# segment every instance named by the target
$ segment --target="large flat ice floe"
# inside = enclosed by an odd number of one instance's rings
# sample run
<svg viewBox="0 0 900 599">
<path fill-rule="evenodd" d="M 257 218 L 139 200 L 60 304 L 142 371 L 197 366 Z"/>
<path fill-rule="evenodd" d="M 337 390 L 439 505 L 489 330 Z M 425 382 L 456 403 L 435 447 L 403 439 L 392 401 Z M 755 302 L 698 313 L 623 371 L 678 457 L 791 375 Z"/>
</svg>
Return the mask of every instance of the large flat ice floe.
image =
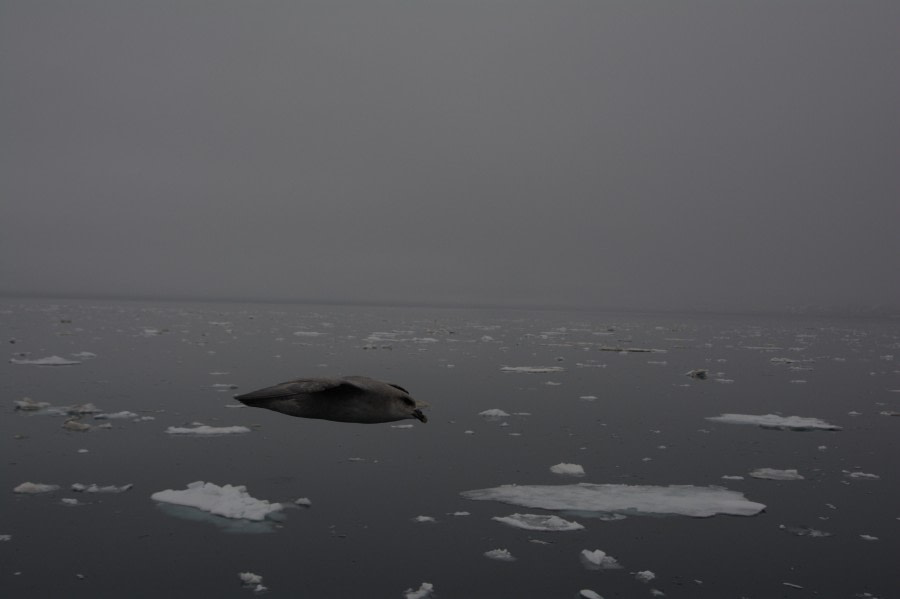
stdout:
<svg viewBox="0 0 900 599">
<path fill-rule="evenodd" d="M 803 431 L 820 430 L 837 431 L 842 430 L 841 427 L 828 423 L 818 418 L 793 416 L 784 417 L 773 414 L 757 415 L 735 414 L 723 414 L 719 416 L 709 417 L 705 419 L 712 421 L 734 424 L 742 424 L 755 425 L 769 429 Z"/>
<path fill-rule="evenodd" d="M 221 487 L 213 483 L 201 481 L 190 483 L 185 490 L 175 490 L 169 489 L 151 494 L 151 498 L 159 502 L 195 508 L 216 515 L 228 518 L 262 521 L 270 514 L 283 510 L 283 506 L 279 503 L 270 503 L 269 501 L 256 499 L 248 494 L 245 486 L 227 484 Z"/>
<path fill-rule="evenodd" d="M 707 517 L 719 514 L 746 516 L 755 515 L 765 509 L 766 505 L 747 500 L 742 493 L 715 486 L 704 487 L 689 485 L 654 486 L 642 485 L 600 484 L 582 483 L 569 485 L 509 485 L 462 492 L 463 497 L 475 500 L 491 500 L 524 507 L 564 511 L 608 513 L 612 512 L 641 514 L 682 515 L 694 517 Z"/>
</svg>

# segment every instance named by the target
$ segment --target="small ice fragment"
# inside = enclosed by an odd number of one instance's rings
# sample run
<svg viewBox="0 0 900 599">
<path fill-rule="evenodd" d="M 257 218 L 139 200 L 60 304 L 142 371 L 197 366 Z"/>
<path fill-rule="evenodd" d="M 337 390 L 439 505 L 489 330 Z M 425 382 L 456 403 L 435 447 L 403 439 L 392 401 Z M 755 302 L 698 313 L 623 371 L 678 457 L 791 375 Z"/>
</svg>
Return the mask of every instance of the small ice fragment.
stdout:
<svg viewBox="0 0 900 599">
<path fill-rule="evenodd" d="M 459 517 L 464 516 L 471 516 L 470 512 L 464 511 L 456 511 L 451 514 L 451 515 Z"/>
<path fill-rule="evenodd" d="M 565 368 L 557 366 L 539 366 L 535 367 L 529 366 L 503 366 L 500 370 L 504 372 L 532 374 L 543 374 L 564 372 Z"/>
<path fill-rule="evenodd" d="M 69 360 L 56 355 L 31 360 L 29 359 L 10 359 L 10 362 L 14 364 L 26 364 L 42 366 L 60 366 L 81 364 L 81 361 Z"/>
<path fill-rule="evenodd" d="M 129 490 L 134 486 L 131 483 L 120 486 L 110 485 L 102 487 L 96 484 L 87 485 L 80 483 L 75 483 L 71 485 L 71 490 L 76 492 L 97 493 L 121 493 Z"/>
<path fill-rule="evenodd" d="M 860 537 L 862 540 L 871 541 L 876 541 L 880 539 L 878 537 L 866 534 L 861 534 Z"/>
<path fill-rule="evenodd" d="M 125 410 L 127 411 L 123 411 L 112 413 L 99 413 L 94 415 L 94 419 L 132 419 L 139 418 L 139 415 L 137 413 Z"/>
<path fill-rule="evenodd" d="M 491 409 L 480 412 L 478 415 L 491 418 L 499 418 L 506 417 L 510 416 L 510 414 L 500 409 Z"/>
<path fill-rule="evenodd" d="M 814 538 L 823 538 L 832 536 L 832 533 L 827 532 L 815 529 L 805 526 L 791 526 L 779 525 L 779 528 L 787 532 L 796 536 L 806 536 Z"/>
<path fill-rule="evenodd" d="M 295 499 L 294 503 L 302 507 L 311 507 L 312 503 L 311 500 L 305 497 Z"/>
<path fill-rule="evenodd" d="M 719 416 L 705 418 L 708 420 L 733 424 L 749 424 L 772 429 L 801 431 L 820 430 L 839 431 L 841 427 L 827 423 L 817 418 L 793 416 L 785 417 L 772 414 L 760 415 L 730 414 L 723 414 Z"/>
<path fill-rule="evenodd" d="M 160 502 L 191 507 L 227 518 L 242 519 L 261 521 L 270 514 L 282 510 L 283 506 L 279 503 L 272 503 L 254 498 L 247 493 L 246 487 L 241 485 L 235 486 L 228 484 L 220 486 L 202 481 L 191 482 L 185 490 L 175 490 L 169 489 L 151 494 L 151 499 Z"/>
<path fill-rule="evenodd" d="M 12 535 L 10 534 L 0 534 L 0 542 L 7 542 L 12 540 Z"/>
<path fill-rule="evenodd" d="M 400 424 L 398 425 L 391 425 L 391 428 L 404 429 L 410 429 L 414 428 L 414 424 Z"/>
<path fill-rule="evenodd" d="M 585 527 L 576 521 L 568 521 L 554 515 L 549 515 L 521 514 L 516 513 L 509 516 L 501 517 L 493 517 L 492 519 L 510 526 L 527 530 L 550 531 L 570 531 L 583 529 Z"/>
<path fill-rule="evenodd" d="M 62 426 L 65 430 L 76 432 L 84 432 L 88 431 L 92 428 L 90 425 L 80 422 L 78 419 L 74 418 L 65 421 Z"/>
<path fill-rule="evenodd" d="M 723 475 L 721 478 L 725 480 L 744 480 L 744 477 L 739 475 Z"/>
<path fill-rule="evenodd" d="M 36 402 L 28 397 L 26 397 L 21 400 L 15 400 L 15 410 L 28 411 L 38 411 L 50 407 L 51 404 L 47 402 Z"/>
<path fill-rule="evenodd" d="M 484 553 L 484 556 L 490 559 L 501 561 L 509 562 L 516 561 L 516 558 L 506 549 L 494 549 Z"/>
<path fill-rule="evenodd" d="M 70 354 L 74 357 L 78 358 L 87 359 L 96 358 L 97 354 L 87 351 L 81 351 L 81 352 Z"/>
<path fill-rule="evenodd" d="M 760 468 L 750 472 L 749 475 L 754 478 L 760 479 L 781 480 L 803 480 L 804 476 L 800 475 L 797 469 L 786 469 Z"/>
<path fill-rule="evenodd" d="M 434 517 L 422 515 L 419 515 L 412 519 L 416 522 L 421 523 L 432 522 L 436 522 L 436 519 Z"/>
<path fill-rule="evenodd" d="M 648 570 L 643 570 L 645 571 L 640 571 L 635 573 L 635 578 L 640 581 L 646 583 L 656 578 L 656 575 L 652 571 Z"/>
<path fill-rule="evenodd" d="M 60 487 L 59 485 L 27 482 L 24 482 L 14 488 L 12 492 L 23 494 L 35 494 L 51 492 L 58 490 Z"/>
<path fill-rule="evenodd" d="M 242 583 L 248 585 L 254 585 L 262 583 L 262 576 L 255 574 L 251 572 L 242 572 L 238 574 Z"/>
<path fill-rule="evenodd" d="M 76 415 L 93 414 L 101 412 L 99 408 L 92 403 L 86 403 L 66 408 L 66 413 L 72 415 Z"/>
<path fill-rule="evenodd" d="M 617 560 L 600 549 L 592 550 L 585 549 L 581 551 L 580 558 L 586 568 L 595 570 L 610 569 L 620 569 L 622 567 Z"/>
<path fill-rule="evenodd" d="M 577 476 L 585 476 L 585 471 L 581 465 L 569 463 L 560 463 L 550 467 L 551 472 L 555 474 Z"/>
<path fill-rule="evenodd" d="M 579 591 L 579 597 L 582 599 L 603 599 L 603 597 L 594 591 L 589 589 L 583 589 Z"/>
<path fill-rule="evenodd" d="M 62 498 L 61 501 L 64 505 L 74 506 L 83 505 L 78 499 L 74 498 Z"/>
<path fill-rule="evenodd" d="M 858 471 L 843 471 L 847 477 L 855 479 L 870 480 L 879 480 L 880 476 L 875 474 Z"/>
<path fill-rule="evenodd" d="M 804 587 L 800 585 L 788 582 L 781 583 L 785 586 L 792 588 L 799 589 L 804 589 Z"/>
<path fill-rule="evenodd" d="M 180 427 L 168 427 L 165 432 L 174 435 L 212 435 L 240 434 L 252 432 L 250 428 L 243 426 L 217 427 L 197 424 L 194 428 Z"/>
<path fill-rule="evenodd" d="M 589 401 L 593 401 L 598 399 L 598 397 L 594 395 L 583 395 L 585 396 L 580 396 L 579 399 Z"/>
<path fill-rule="evenodd" d="M 418 590 L 413 590 L 412 588 L 408 588 L 404 593 L 404 599 L 426 599 L 434 595 L 434 586 L 430 583 L 422 582 Z"/>
<path fill-rule="evenodd" d="M 694 369 L 689 371 L 685 373 L 685 375 L 696 379 L 705 380 L 708 378 L 709 370 L 704 368 Z"/>
</svg>

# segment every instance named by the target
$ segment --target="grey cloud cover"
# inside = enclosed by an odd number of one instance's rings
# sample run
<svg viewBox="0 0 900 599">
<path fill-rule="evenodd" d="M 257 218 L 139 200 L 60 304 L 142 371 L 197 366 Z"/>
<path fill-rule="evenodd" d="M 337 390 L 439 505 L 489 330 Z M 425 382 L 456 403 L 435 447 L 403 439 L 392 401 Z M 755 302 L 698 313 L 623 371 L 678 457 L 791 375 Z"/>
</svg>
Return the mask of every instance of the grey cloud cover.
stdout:
<svg viewBox="0 0 900 599">
<path fill-rule="evenodd" d="M 900 142 L 900 4 L 892 2 L 91 2 L 3 2 L 0 19 L 0 292 L 178 297 L 544 304 L 622 308 L 775 308 L 791 304 L 899 306 Z"/>
</svg>

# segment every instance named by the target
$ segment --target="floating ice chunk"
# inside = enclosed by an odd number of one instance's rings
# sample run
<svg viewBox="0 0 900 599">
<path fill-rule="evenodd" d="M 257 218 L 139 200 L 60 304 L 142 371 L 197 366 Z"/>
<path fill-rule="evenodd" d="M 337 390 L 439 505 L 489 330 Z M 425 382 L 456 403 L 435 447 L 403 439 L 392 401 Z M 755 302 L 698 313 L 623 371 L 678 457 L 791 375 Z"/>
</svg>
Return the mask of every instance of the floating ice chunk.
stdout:
<svg viewBox="0 0 900 599">
<path fill-rule="evenodd" d="M 649 348 L 627 347 L 613 347 L 605 346 L 597 348 L 600 351 L 613 352 L 625 354 L 626 353 L 665 353 L 668 351 L 664 349 Z"/>
<path fill-rule="evenodd" d="M 725 480 L 744 480 L 744 477 L 739 475 L 723 475 L 721 478 Z"/>
<path fill-rule="evenodd" d="M 819 430 L 840 431 L 841 427 L 830 424 L 817 418 L 794 416 L 784 417 L 773 414 L 759 415 L 731 414 L 723 414 L 719 416 L 705 418 L 708 420 L 733 424 L 742 424 L 757 425 L 763 428 L 782 430 L 804 431 Z"/>
<path fill-rule="evenodd" d="M 589 589 L 583 589 L 579 591 L 579 597 L 582 599 L 603 599 L 603 597 L 594 591 Z"/>
<path fill-rule="evenodd" d="M 880 479 L 880 476 L 875 474 L 858 471 L 842 471 L 850 478 L 856 479 L 871 480 L 876 480 Z"/>
<path fill-rule="evenodd" d="M 572 521 L 568 521 L 554 515 L 549 515 L 521 514 L 516 513 L 505 517 L 493 517 L 492 519 L 516 528 L 540 531 L 566 531 L 579 530 L 585 528 L 580 523 Z"/>
<path fill-rule="evenodd" d="M 572 485 L 509 485 L 463 492 L 462 496 L 475 500 L 491 500 L 524 507 L 541 509 L 596 512 L 628 512 L 640 514 L 665 514 L 707 517 L 719 514 L 750 516 L 757 514 L 765 509 L 765 505 L 747 500 L 742 493 L 715 486 L 703 487 L 688 485 L 678 485 L 662 486 L 580 483 Z"/>
<path fill-rule="evenodd" d="M 74 357 L 84 359 L 89 359 L 96 358 L 97 354 L 87 351 L 81 351 L 81 352 L 70 354 Z"/>
<path fill-rule="evenodd" d="M 58 490 L 60 487 L 59 485 L 39 483 L 24 482 L 14 488 L 12 492 L 23 494 L 35 494 L 51 492 Z"/>
<path fill-rule="evenodd" d="M 307 507 L 307 508 L 312 506 L 312 504 L 311 500 L 305 497 L 295 499 L 294 504 L 295 504 L 302 507 Z"/>
<path fill-rule="evenodd" d="M 800 475 L 797 469 L 785 469 L 763 468 L 753 470 L 749 474 L 749 476 L 759 479 L 781 480 L 785 481 L 790 480 L 803 480 L 804 476 Z"/>
<path fill-rule="evenodd" d="M 501 418 L 510 416 L 510 414 L 500 409 L 490 409 L 480 412 L 478 415 L 491 418 Z"/>
<path fill-rule="evenodd" d="M 550 470 L 555 474 L 577 476 L 585 476 L 585 471 L 581 465 L 568 463 L 561 463 L 551 466 Z"/>
<path fill-rule="evenodd" d="M 85 505 L 77 499 L 75 498 L 62 498 L 61 503 L 68 506 L 74 506 Z"/>
<path fill-rule="evenodd" d="M 135 419 L 140 418 L 139 414 L 127 410 L 113 413 L 100 413 L 93 415 L 94 419 Z"/>
<path fill-rule="evenodd" d="M 708 378 L 709 370 L 702 368 L 700 369 L 694 369 L 689 371 L 685 373 L 685 375 L 696 379 L 705 380 Z"/>
<path fill-rule="evenodd" d="M 534 367 L 530 366 L 504 366 L 499 369 L 503 372 L 533 374 L 540 374 L 564 372 L 565 368 L 557 366 L 538 366 Z"/>
<path fill-rule="evenodd" d="M 434 517 L 422 515 L 420 515 L 413 518 L 413 522 L 414 521 L 418 523 L 432 523 L 437 521 Z"/>
<path fill-rule="evenodd" d="M 71 485 L 71 490 L 76 492 L 97 493 L 121 493 L 129 490 L 134 486 L 131 483 L 120 486 L 110 485 L 102 487 L 96 484 L 87 485 L 80 483 L 75 483 Z"/>
<path fill-rule="evenodd" d="M 12 535 L 10 534 L 0 534 L 0 542 L 7 542 L 12 540 Z"/>
<path fill-rule="evenodd" d="M 42 366 L 63 366 L 80 364 L 81 361 L 71 360 L 55 355 L 36 359 L 11 359 L 10 362 L 14 364 L 26 364 Z"/>
<path fill-rule="evenodd" d="M 297 331 L 293 333 L 294 336 L 303 337 L 316 337 L 320 336 L 325 335 L 325 333 L 316 331 Z"/>
<path fill-rule="evenodd" d="M 589 401 L 593 401 L 598 399 L 598 397 L 593 395 L 583 395 L 585 396 L 580 396 L 579 399 Z"/>
<path fill-rule="evenodd" d="M 796 536 L 806 536 L 816 538 L 832 537 L 832 533 L 827 532 L 815 529 L 805 526 L 791 526 L 779 525 L 779 528 L 787 532 Z"/>
<path fill-rule="evenodd" d="M 84 432 L 88 431 L 92 428 L 90 425 L 80 422 L 77 418 L 73 418 L 65 421 L 62 426 L 65 430 L 76 432 Z"/>
<path fill-rule="evenodd" d="M 863 534 L 859 535 L 862 540 L 871 541 L 876 541 L 880 539 L 878 537 L 866 534 Z"/>
<path fill-rule="evenodd" d="M 427 599 L 434 595 L 434 588 L 431 583 L 423 582 L 417 590 L 410 588 L 404 591 L 404 599 Z"/>
<path fill-rule="evenodd" d="M 592 570 L 609 569 L 620 569 L 622 567 L 617 560 L 603 551 L 598 549 L 592 551 L 585 549 L 581 551 L 580 558 L 585 567 Z"/>
<path fill-rule="evenodd" d="M 263 577 L 251 572 L 239 572 L 239 577 L 244 587 L 251 588 L 254 592 L 261 593 L 266 591 L 269 589 L 262 584 Z"/>
<path fill-rule="evenodd" d="M 229 484 L 222 486 L 202 481 L 191 482 L 185 490 L 165 490 L 151 494 L 152 499 L 159 502 L 195 508 L 221 517 L 259 521 L 265 519 L 268 515 L 283 509 L 281 503 L 272 503 L 254 498 L 247 493 L 245 486 L 233 486 Z"/>
<path fill-rule="evenodd" d="M 51 406 L 51 404 L 47 402 L 36 402 L 28 397 L 26 397 L 21 400 L 15 400 L 15 410 L 28 411 L 39 411 Z"/>
<path fill-rule="evenodd" d="M 168 427 L 165 432 L 174 435 L 209 435 L 213 436 L 217 435 L 240 434 L 251 432 L 250 428 L 243 426 L 215 427 L 204 425 L 197 425 L 192 428 L 182 427 Z"/>
<path fill-rule="evenodd" d="M 484 556 L 490 559 L 501 561 L 509 562 L 516 561 L 516 558 L 506 549 L 494 549 L 484 553 Z"/>
<path fill-rule="evenodd" d="M 640 581 L 646 583 L 656 578 L 656 575 L 652 571 L 648 570 L 643 570 L 645 571 L 640 571 L 635 573 L 635 578 Z"/>
</svg>

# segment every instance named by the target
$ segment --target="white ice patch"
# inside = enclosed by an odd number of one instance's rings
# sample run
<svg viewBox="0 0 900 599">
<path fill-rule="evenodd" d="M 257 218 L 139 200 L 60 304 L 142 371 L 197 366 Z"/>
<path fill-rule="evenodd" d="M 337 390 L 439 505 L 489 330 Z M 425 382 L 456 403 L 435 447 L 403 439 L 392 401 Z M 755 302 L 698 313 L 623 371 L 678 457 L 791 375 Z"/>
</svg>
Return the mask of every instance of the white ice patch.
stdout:
<svg viewBox="0 0 900 599">
<path fill-rule="evenodd" d="M 127 410 L 113 413 L 99 413 L 94 415 L 94 419 L 136 419 L 140 418 L 139 414 Z"/>
<path fill-rule="evenodd" d="M 484 556 L 490 559 L 501 561 L 509 562 L 516 561 L 516 558 L 506 549 L 494 549 L 484 553 Z"/>
<path fill-rule="evenodd" d="M 185 490 L 165 490 L 151 494 L 152 499 L 159 502 L 195 508 L 216 515 L 228 518 L 261 521 L 270 514 L 282 510 L 283 506 L 279 503 L 272 503 L 254 498 L 247 493 L 246 487 L 241 485 L 235 486 L 228 484 L 220 486 L 202 481 L 191 482 Z"/>
<path fill-rule="evenodd" d="M 12 492 L 23 494 L 36 494 L 53 492 L 59 489 L 60 485 L 51 484 L 24 482 L 14 488 Z"/>
<path fill-rule="evenodd" d="M 846 476 L 850 478 L 856 479 L 869 480 L 876 480 L 881 479 L 879 475 L 871 473 L 867 473 L 859 471 L 843 471 Z"/>
<path fill-rule="evenodd" d="M 416 591 L 411 588 L 404 590 L 404 599 L 427 599 L 430 597 L 434 596 L 434 588 L 431 583 L 423 582 Z"/>
<path fill-rule="evenodd" d="M 81 361 L 71 360 L 55 355 L 36 359 L 11 359 L 10 362 L 14 364 L 25 364 L 43 366 L 63 366 L 80 364 Z"/>
<path fill-rule="evenodd" d="M 656 578 L 656 575 L 652 571 L 646 570 L 644 571 L 640 571 L 635 573 L 635 578 L 640 581 L 646 583 Z"/>
<path fill-rule="evenodd" d="M 71 485 L 71 490 L 76 492 L 95 493 L 121 493 L 129 490 L 134 486 L 131 483 L 120 486 L 111 485 L 105 486 L 100 486 L 96 484 L 87 485 L 80 483 L 75 483 Z"/>
<path fill-rule="evenodd" d="M 749 476 L 759 479 L 780 480 L 804 480 L 804 476 L 800 475 L 797 469 L 785 469 L 763 468 L 753 470 L 749 474 Z"/>
<path fill-rule="evenodd" d="M 772 414 L 760 415 L 730 414 L 723 414 L 719 416 L 705 418 L 708 420 L 726 423 L 755 425 L 765 428 L 783 430 L 805 431 L 820 430 L 838 431 L 842 428 L 817 418 L 794 416 L 785 417 Z"/>
<path fill-rule="evenodd" d="M 198 425 L 192 428 L 184 427 L 168 427 L 165 432 L 174 435 L 199 435 L 204 436 L 209 435 L 213 436 L 217 435 L 238 434 L 248 433 L 252 430 L 244 426 L 214 427 L 206 425 Z"/>
<path fill-rule="evenodd" d="M 580 558 L 585 567 L 592 570 L 613 569 L 620 569 L 622 567 L 617 560 L 603 551 L 598 549 L 592 551 L 586 549 L 581 551 Z"/>
<path fill-rule="evenodd" d="M 583 589 L 579 591 L 579 597 L 582 599 L 603 599 L 603 597 L 594 591 L 589 589 Z"/>
<path fill-rule="evenodd" d="M 255 593 L 262 593 L 268 590 L 268 588 L 262 584 L 263 577 L 262 576 L 248 571 L 239 573 L 238 575 L 244 587 L 252 589 Z"/>
<path fill-rule="evenodd" d="M 539 366 L 535 367 L 529 366 L 504 366 L 499 369 L 503 372 L 517 373 L 534 374 L 557 373 L 566 371 L 563 367 L 553 366 Z"/>
<path fill-rule="evenodd" d="M 483 411 L 478 414 L 481 416 L 491 418 L 498 418 L 509 417 L 510 414 L 500 409 L 495 408 Z"/>
<path fill-rule="evenodd" d="M 742 493 L 715 486 L 701 487 L 690 485 L 653 486 L 643 485 L 600 484 L 581 483 L 570 485 L 509 485 L 463 492 L 462 496 L 475 500 L 491 500 L 524 507 L 553 510 L 597 512 L 605 513 L 620 512 L 643 514 L 683 515 L 694 517 L 707 517 L 719 514 L 750 516 L 757 514 L 765 509 L 765 505 L 747 500 Z"/>
<path fill-rule="evenodd" d="M 555 474 L 575 476 L 585 476 L 585 471 L 581 465 L 569 463 L 560 463 L 550 467 L 551 472 Z"/>
<path fill-rule="evenodd" d="M 549 515 L 521 514 L 516 513 L 509 516 L 501 517 L 493 517 L 492 519 L 510 526 L 527 530 L 542 531 L 566 531 L 579 530 L 585 528 L 580 523 L 566 520 L 554 515 Z"/>
</svg>

